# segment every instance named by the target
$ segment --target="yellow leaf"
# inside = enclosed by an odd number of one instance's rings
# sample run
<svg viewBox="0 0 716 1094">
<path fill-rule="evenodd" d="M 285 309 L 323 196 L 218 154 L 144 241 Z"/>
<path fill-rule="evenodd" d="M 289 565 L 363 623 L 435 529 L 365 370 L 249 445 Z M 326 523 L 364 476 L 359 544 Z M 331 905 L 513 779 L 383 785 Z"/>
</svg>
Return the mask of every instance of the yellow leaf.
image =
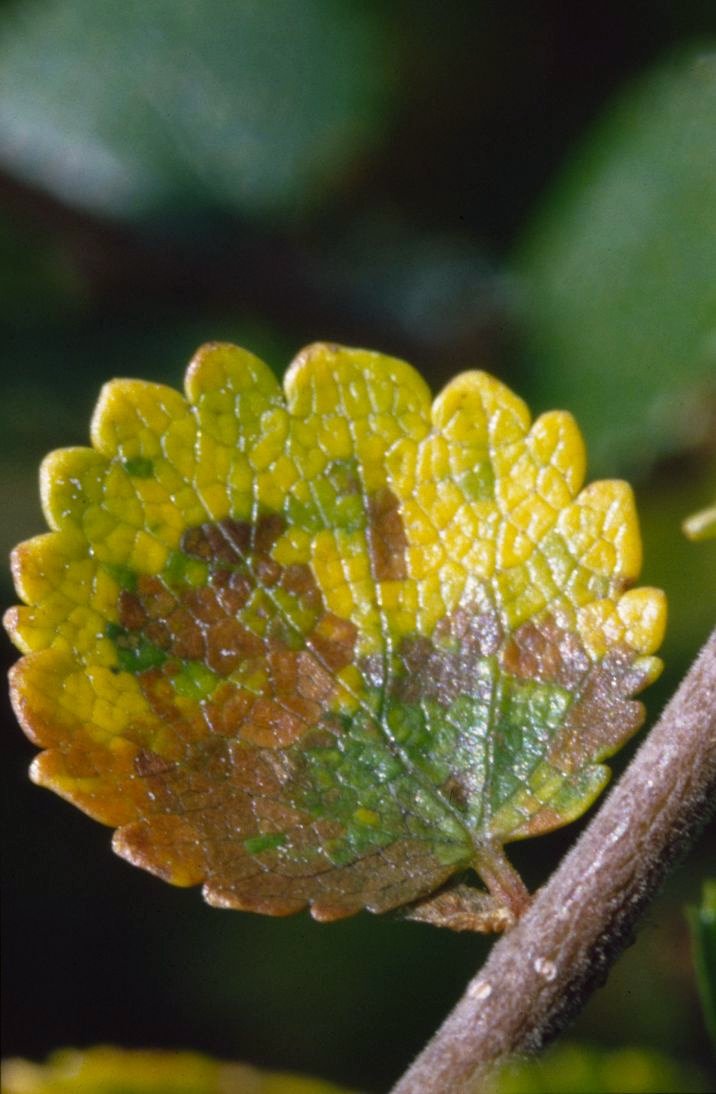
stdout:
<svg viewBox="0 0 716 1094">
<path fill-rule="evenodd" d="M 523 401 L 486 372 L 463 372 L 432 403 L 427 387 L 410 365 L 376 353 L 318 344 L 303 351 L 289 368 L 282 388 L 260 360 L 231 345 L 211 344 L 199 350 L 187 373 L 186 396 L 161 385 L 121 379 L 105 385 L 92 422 L 92 447 L 55 451 L 43 462 L 41 498 L 51 531 L 17 547 L 12 564 L 21 605 L 6 616 L 6 627 L 25 656 L 13 670 L 12 697 L 22 726 L 45 752 L 33 763 L 32 776 L 117 831 L 114 846 L 123 856 L 180 886 L 203 882 L 207 901 L 277 915 L 309 906 L 319 920 L 410 905 L 414 917 L 480 929 L 505 927 L 525 907 L 527 892 L 503 854 L 504 844 L 564 825 L 587 809 L 609 778 L 603 763 L 639 725 L 644 711 L 630 697 L 657 676 L 666 602 L 659 589 L 632 588 L 641 567 L 641 546 L 633 495 L 627 483 L 608 480 L 584 486 L 585 452 L 578 426 L 566 411 L 551 411 L 533 422 Z M 450 908 L 434 891 L 471 868 L 486 885 L 450 891 Z"/>
</svg>

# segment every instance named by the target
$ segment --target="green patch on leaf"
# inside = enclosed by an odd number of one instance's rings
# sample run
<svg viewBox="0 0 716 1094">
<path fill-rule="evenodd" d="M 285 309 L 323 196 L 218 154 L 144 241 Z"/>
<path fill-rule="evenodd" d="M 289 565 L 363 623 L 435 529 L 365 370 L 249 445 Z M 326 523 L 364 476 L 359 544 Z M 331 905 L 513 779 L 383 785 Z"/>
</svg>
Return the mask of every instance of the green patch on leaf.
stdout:
<svg viewBox="0 0 716 1094">
<path fill-rule="evenodd" d="M 285 835 L 281 833 L 277 833 L 258 836 L 244 840 L 243 846 L 250 854 L 255 855 L 282 847 L 286 841 Z"/>
<path fill-rule="evenodd" d="M 123 461 L 123 466 L 129 475 L 138 478 L 148 478 L 152 476 L 154 472 L 154 465 L 153 461 L 145 457 L 140 456 Z"/>
<path fill-rule="evenodd" d="M 113 623 L 109 623 L 105 630 L 106 637 L 110 638 L 114 643 L 117 655 L 117 662 L 120 670 L 136 674 L 161 666 L 165 661 L 167 656 L 166 652 L 142 636 L 133 635 L 120 625 Z"/>
<path fill-rule="evenodd" d="M 161 576 L 170 587 L 181 586 L 191 586 L 198 587 L 206 583 L 208 568 L 206 564 L 197 558 L 193 558 L 181 551 L 175 550 L 170 553 Z"/>
<path fill-rule="evenodd" d="M 203 663 L 196 661 L 188 661 L 179 672 L 172 676 L 172 681 L 176 695 L 195 700 L 203 700 L 213 693 L 220 681 L 220 676 L 208 669 Z"/>
<path fill-rule="evenodd" d="M 466 495 L 472 501 L 488 500 L 494 498 L 494 489 L 495 479 L 491 464 L 487 461 L 478 464 L 474 469 L 463 474 L 460 478 L 460 484 Z"/>
<path fill-rule="evenodd" d="M 104 568 L 117 583 L 121 589 L 132 593 L 136 589 L 137 579 L 137 572 L 127 566 L 123 565 L 105 563 Z"/>
</svg>

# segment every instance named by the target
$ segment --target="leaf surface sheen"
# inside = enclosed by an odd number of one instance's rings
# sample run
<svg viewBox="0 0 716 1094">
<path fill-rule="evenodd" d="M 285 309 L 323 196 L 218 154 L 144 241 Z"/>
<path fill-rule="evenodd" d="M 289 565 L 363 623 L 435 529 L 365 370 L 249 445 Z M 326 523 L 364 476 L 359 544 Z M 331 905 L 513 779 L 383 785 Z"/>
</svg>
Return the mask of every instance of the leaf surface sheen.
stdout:
<svg viewBox="0 0 716 1094">
<path fill-rule="evenodd" d="M 631 490 L 621 481 L 596 482 L 582 490 L 585 457 L 580 433 L 568 412 L 548 412 L 532 424 L 525 404 L 498 381 L 481 371 L 461 374 L 434 400 L 410 365 L 375 353 L 317 343 L 293 361 L 282 390 L 265 364 L 237 347 L 212 343 L 199 350 L 187 372 L 186 396 L 160 385 L 118 379 L 105 387 L 92 424 L 93 447 L 54 451 L 42 467 L 43 504 L 52 532 L 19 545 L 12 563 L 23 605 L 7 616 L 8 629 L 25 656 L 13 671 L 13 699 L 22 726 L 44 751 L 33 764 L 33 777 L 116 829 L 115 850 L 179 886 L 202 883 L 209 903 L 283 916 L 309 906 L 317 920 L 411 906 L 414 917 L 459 928 L 499 929 L 515 921 L 527 894 L 503 854 L 504 843 L 551 830 L 577 817 L 592 803 L 609 776 L 601 762 L 638 728 L 644 711 L 631 697 L 657 675 L 666 604 L 660 590 L 630 589 L 641 567 L 639 534 Z M 472 869 L 488 891 L 454 883 Z"/>
</svg>

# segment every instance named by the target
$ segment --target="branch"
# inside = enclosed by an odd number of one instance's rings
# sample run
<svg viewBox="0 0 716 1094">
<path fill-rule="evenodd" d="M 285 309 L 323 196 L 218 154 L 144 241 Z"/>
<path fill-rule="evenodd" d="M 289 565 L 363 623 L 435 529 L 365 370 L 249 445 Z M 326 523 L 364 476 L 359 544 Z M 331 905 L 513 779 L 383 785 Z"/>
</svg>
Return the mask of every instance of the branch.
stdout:
<svg viewBox="0 0 716 1094">
<path fill-rule="evenodd" d="M 450 1015 L 394 1089 L 394 1094 L 453 1094 L 484 1089 L 483 1082 L 514 1055 L 535 1052 L 562 1030 L 606 977 L 609 968 L 629 940 L 636 921 L 678 859 L 687 851 L 713 809 L 716 786 L 716 636 L 714 632 L 609 798 L 515 928 L 496 943 L 488 959 Z"/>
</svg>

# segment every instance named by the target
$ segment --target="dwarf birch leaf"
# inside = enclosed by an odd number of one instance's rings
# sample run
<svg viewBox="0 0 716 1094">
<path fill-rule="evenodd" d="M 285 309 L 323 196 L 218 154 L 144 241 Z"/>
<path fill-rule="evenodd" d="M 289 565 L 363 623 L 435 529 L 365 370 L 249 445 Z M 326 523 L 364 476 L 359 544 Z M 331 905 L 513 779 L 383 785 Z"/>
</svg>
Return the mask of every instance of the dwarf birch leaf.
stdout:
<svg viewBox="0 0 716 1094">
<path fill-rule="evenodd" d="M 319 344 L 304 350 L 289 368 L 282 390 L 265 364 L 230 344 L 200 348 L 187 373 L 185 396 L 168 387 L 123 379 L 105 386 L 92 423 L 92 447 L 54 451 L 41 468 L 42 500 L 51 532 L 20 545 L 12 557 L 17 590 L 25 605 L 9 612 L 6 626 L 25 655 L 11 674 L 14 706 L 27 735 L 45 750 L 33 763 L 32 777 L 117 830 L 113 846 L 122 856 L 178 885 L 202 884 L 211 904 L 283 916 L 308 906 L 319 921 L 410 905 L 410 916 L 459 928 L 500 929 L 514 921 L 528 899 L 503 853 L 505 843 L 555 829 L 582 814 L 609 778 L 603 762 L 639 727 L 644 710 L 630 697 L 657 675 L 666 601 L 658 589 L 629 589 L 640 571 L 640 541 L 632 494 L 625 482 L 603 481 L 582 488 L 585 458 L 581 435 L 568 412 L 547 412 L 533 423 L 523 401 L 483 371 L 460 374 L 432 403 L 425 383 L 408 364 L 374 353 Z M 470 870 L 487 886 L 454 884 Z"/>
</svg>

